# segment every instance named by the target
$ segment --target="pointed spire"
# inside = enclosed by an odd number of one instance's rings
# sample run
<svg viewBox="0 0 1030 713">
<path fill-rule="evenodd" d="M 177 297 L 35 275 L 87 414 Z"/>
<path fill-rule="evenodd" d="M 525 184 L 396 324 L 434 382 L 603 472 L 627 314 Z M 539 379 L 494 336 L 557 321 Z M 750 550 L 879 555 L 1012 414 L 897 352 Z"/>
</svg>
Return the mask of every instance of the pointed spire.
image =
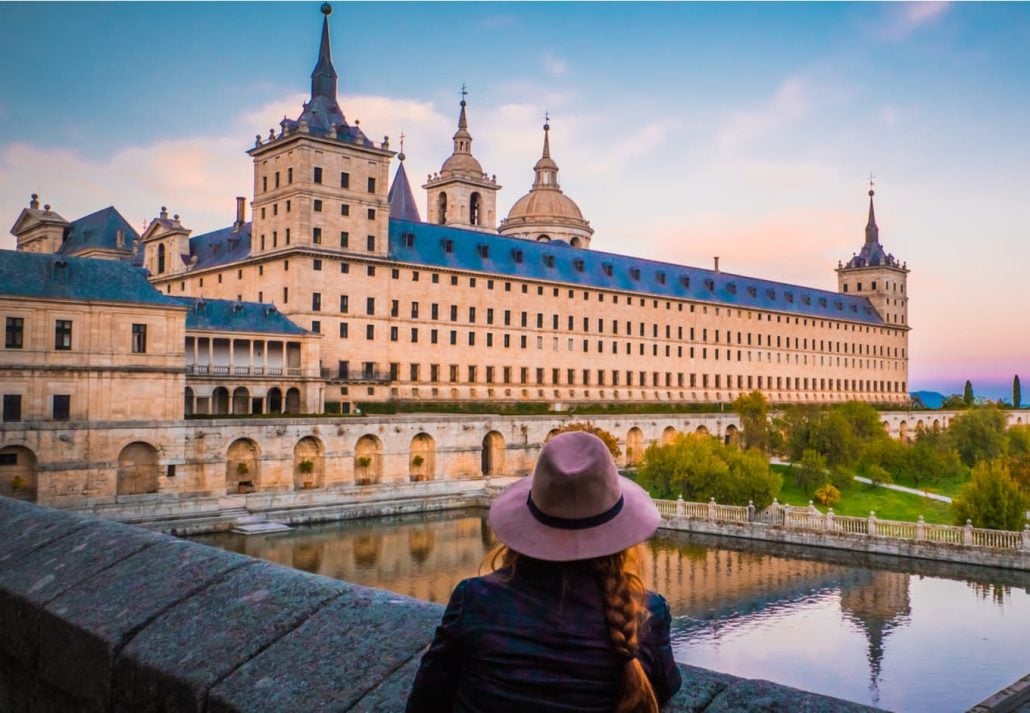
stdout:
<svg viewBox="0 0 1030 713">
<path fill-rule="evenodd" d="M 468 92 L 465 84 L 463 84 L 461 90 L 462 98 L 460 102 L 460 112 L 458 124 L 459 129 L 466 129 L 468 128 L 466 113 L 466 100 L 465 98 Z"/>
<path fill-rule="evenodd" d="M 458 129 L 453 137 L 454 145 L 453 154 L 467 154 L 471 155 L 471 147 L 472 137 L 468 130 L 468 124 L 466 112 L 467 103 L 465 98 L 468 94 L 466 86 L 463 84 L 461 90 L 462 98 L 460 102 L 460 110 L 458 122 Z"/>
<path fill-rule="evenodd" d="M 873 197 L 875 193 L 871 188 L 868 193 L 869 197 L 869 210 L 867 226 L 865 230 L 866 234 L 866 243 L 878 243 L 878 228 L 876 224 L 875 218 Z"/>
<path fill-rule="evenodd" d="M 534 190 L 542 188 L 560 190 L 557 175 L 559 170 L 557 164 L 550 156 L 549 137 L 550 126 L 549 123 L 549 115 L 545 113 L 544 136 L 543 148 L 541 157 L 534 166 L 534 170 L 536 175 L 532 189 Z"/>
<path fill-rule="evenodd" d="M 323 96 L 335 101 L 337 94 L 337 82 L 338 76 L 332 62 L 328 18 L 332 11 L 331 5 L 327 2 L 322 4 L 321 11 L 324 16 L 318 61 L 311 75 L 311 93 L 312 99 L 319 96 Z"/>
<path fill-rule="evenodd" d="M 402 149 L 398 156 L 400 161 L 391 186 L 388 193 L 388 200 L 390 208 L 389 218 L 417 222 L 422 222 L 414 196 L 407 177 L 404 165 L 405 154 L 403 152 L 403 133 L 402 135 Z"/>
<path fill-rule="evenodd" d="M 542 157 L 545 158 L 550 158 L 549 141 L 549 132 L 550 128 L 549 123 L 549 116 L 548 112 L 545 112 L 545 123 L 543 127 L 545 133 L 544 138 L 544 143 Z"/>
</svg>

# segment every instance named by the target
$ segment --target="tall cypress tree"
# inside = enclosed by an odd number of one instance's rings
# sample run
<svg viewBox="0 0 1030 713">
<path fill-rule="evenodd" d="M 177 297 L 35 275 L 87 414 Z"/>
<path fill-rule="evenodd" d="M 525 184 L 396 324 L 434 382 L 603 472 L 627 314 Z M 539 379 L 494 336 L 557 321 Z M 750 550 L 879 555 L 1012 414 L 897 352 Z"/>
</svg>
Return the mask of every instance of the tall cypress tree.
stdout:
<svg viewBox="0 0 1030 713">
<path fill-rule="evenodd" d="M 974 402 L 974 393 L 972 384 L 970 380 L 967 380 L 964 385 L 963 400 L 964 404 L 968 407 L 972 406 Z"/>
<path fill-rule="evenodd" d="M 1021 407 L 1021 386 L 1018 374 L 1014 376 L 1012 389 L 1013 397 L 1013 407 L 1017 409 Z"/>
</svg>

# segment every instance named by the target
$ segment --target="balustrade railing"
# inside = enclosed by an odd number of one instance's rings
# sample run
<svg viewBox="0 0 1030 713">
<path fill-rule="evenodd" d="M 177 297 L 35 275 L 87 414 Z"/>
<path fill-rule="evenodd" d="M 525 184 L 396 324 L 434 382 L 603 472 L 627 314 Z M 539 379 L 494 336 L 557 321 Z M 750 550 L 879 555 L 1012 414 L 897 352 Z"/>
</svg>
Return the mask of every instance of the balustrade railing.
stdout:
<svg viewBox="0 0 1030 713">
<path fill-rule="evenodd" d="M 657 499 L 655 503 L 662 517 L 668 520 L 687 518 L 730 523 L 754 523 L 767 526 L 781 526 L 789 529 L 808 530 L 912 541 L 918 541 L 994 549 L 1030 551 L 1030 524 L 1021 532 L 974 528 L 970 522 L 963 526 L 927 524 L 921 516 L 917 522 L 880 520 L 871 512 L 868 517 L 838 516 L 830 508 L 825 514 L 811 504 L 807 507 L 786 506 L 774 501 L 770 507 L 757 513 L 752 503 L 746 506 L 719 505 L 712 499 L 708 503 L 690 502 L 681 498 L 674 501 Z"/>
<path fill-rule="evenodd" d="M 281 376 L 285 373 L 290 376 L 304 376 L 303 368 L 293 367 L 284 368 L 280 367 L 246 366 L 213 365 L 207 364 L 191 364 L 186 367 L 187 374 L 194 375 L 227 375 L 231 374 L 237 376 Z"/>
</svg>

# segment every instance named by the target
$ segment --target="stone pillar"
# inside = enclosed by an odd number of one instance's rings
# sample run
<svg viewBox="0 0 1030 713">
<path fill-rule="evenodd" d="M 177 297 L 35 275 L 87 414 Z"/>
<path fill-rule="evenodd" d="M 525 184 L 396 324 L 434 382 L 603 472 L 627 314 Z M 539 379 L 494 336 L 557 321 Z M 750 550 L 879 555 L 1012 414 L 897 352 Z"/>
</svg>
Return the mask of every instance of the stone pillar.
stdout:
<svg viewBox="0 0 1030 713">
<path fill-rule="evenodd" d="M 824 523 L 824 529 L 828 531 L 834 531 L 834 513 L 833 508 L 829 508 L 825 516 Z"/>
<path fill-rule="evenodd" d="M 747 516 L 748 522 L 755 522 L 755 506 L 753 500 L 749 500 L 748 505 L 748 514 Z"/>
<path fill-rule="evenodd" d="M 867 534 L 874 537 L 877 533 L 875 512 L 871 510 L 868 519 Z"/>
<path fill-rule="evenodd" d="M 716 516 L 716 503 L 714 498 L 710 498 L 707 509 L 707 519 L 711 520 L 715 520 Z"/>
<path fill-rule="evenodd" d="M 681 493 L 677 498 L 676 505 L 676 517 L 681 518 L 685 516 L 685 507 L 683 498 Z"/>
<path fill-rule="evenodd" d="M 973 544 L 973 528 L 971 520 L 967 519 L 966 523 L 963 529 L 963 545 L 970 546 Z"/>
<path fill-rule="evenodd" d="M 925 523 L 924 516 L 920 515 L 916 524 L 916 540 L 921 541 L 925 540 Z"/>
<path fill-rule="evenodd" d="M 1026 524 L 1022 536 L 1022 549 L 1030 553 L 1030 524 Z"/>
</svg>

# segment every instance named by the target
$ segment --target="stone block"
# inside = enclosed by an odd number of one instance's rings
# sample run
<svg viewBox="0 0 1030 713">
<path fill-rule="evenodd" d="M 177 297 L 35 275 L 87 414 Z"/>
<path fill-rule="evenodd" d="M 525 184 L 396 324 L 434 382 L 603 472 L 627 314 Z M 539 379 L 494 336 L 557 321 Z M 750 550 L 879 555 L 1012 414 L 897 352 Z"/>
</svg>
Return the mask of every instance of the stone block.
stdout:
<svg viewBox="0 0 1030 713">
<path fill-rule="evenodd" d="M 176 605 L 140 631 L 122 651 L 115 665 L 112 693 L 112 710 L 136 713 L 199 713 L 204 710 L 209 690 L 242 665 L 303 623 L 330 601 L 352 591 L 352 585 L 262 562 L 257 562 L 230 572 L 212 585 Z M 307 660 L 292 666 L 291 673 L 301 671 Z"/>
<path fill-rule="evenodd" d="M 83 701 L 96 710 L 105 710 L 109 698 L 111 675 L 119 651 L 136 633 L 166 610 L 208 586 L 229 571 L 255 562 L 250 558 L 171 538 L 162 538 L 156 544 L 134 554 L 106 570 L 103 575 L 89 579 L 66 592 L 48 604 L 40 616 L 38 674 L 48 683 Z"/>
<path fill-rule="evenodd" d="M 6 563 L 0 576 L 0 610 L 5 613 L 0 619 L 0 648 L 35 672 L 39 641 L 39 624 L 44 606 L 73 587 L 102 573 L 113 565 L 162 540 L 163 536 L 133 527 L 110 522 L 91 521 L 75 528 L 67 538 L 63 538 L 27 552 L 16 560 Z M 42 511 L 41 518 L 49 518 L 49 511 Z"/>
<path fill-rule="evenodd" d="M 417 660 L 430 639 L 442 613 L 441 607 L 373 589 L 354 587 L 352 592 L 329 603 L 301 625 L 244 665 L 211 691 L 207 707 L 210 713 L 271 710 L 283 713 L 316 710 L 347 710 L 397 669 L 413 658 Z"/>
<path fill-rule="evenodd" d="M 811 693 L 761 680 L 739 679 L 733 678 L 731 684 L 717 694 L 708 707 L 704 709 L 705 713 L 882 713 L 882 709 Z"/>
<path fill-rule="evenodd" d="M 350 709 L 347 713 L 403 713 L 410 690 L 421 659 L 421 652 L 370 691 Z"/>
<path fill-rule="evenodd" d="M 738 679 L 729 675 L 678 663 L 682 679 L 682 686 L 675 696 L 671 699 L 663 709 L 663 713 L 693 713 L 706 710 L 716 696 Z"/>
<path fill-rule="evenodd" d="M 44 508 L 0 496 L 0 540 L 4 545 L 0 552 L 0 587 L 3 587 L 4 579 L 8 567 L 26 554 L 64 536 L 82 527 L 91 520 L 75 514 Z"/>
</svg>

